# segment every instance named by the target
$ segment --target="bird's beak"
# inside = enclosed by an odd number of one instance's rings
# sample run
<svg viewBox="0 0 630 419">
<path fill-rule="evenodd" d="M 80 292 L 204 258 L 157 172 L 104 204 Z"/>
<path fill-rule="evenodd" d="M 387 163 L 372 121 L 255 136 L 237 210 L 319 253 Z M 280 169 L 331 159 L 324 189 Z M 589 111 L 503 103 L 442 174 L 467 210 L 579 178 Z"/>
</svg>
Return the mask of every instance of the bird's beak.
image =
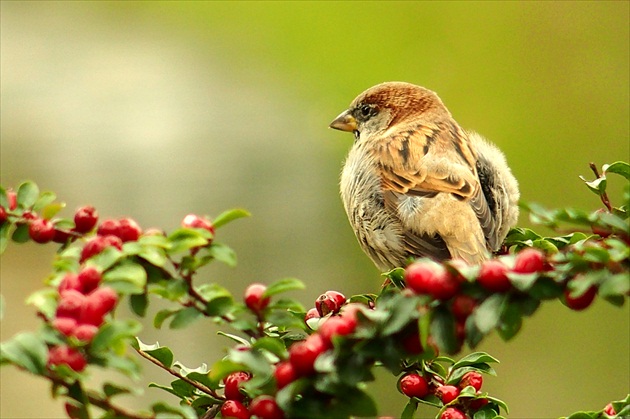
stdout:
<svg viewBox="0 0 630 419">
<path fill-rule="evenodd" d="M 355 118 L 351 114 L 348 109 L 342 113 L 334 120 L 330 123 L 329 127 L 335 129 L 343 131 L 352 132 L 356 131 L 358 127 L 357 126 L 357 122 Z"/>
</svg>

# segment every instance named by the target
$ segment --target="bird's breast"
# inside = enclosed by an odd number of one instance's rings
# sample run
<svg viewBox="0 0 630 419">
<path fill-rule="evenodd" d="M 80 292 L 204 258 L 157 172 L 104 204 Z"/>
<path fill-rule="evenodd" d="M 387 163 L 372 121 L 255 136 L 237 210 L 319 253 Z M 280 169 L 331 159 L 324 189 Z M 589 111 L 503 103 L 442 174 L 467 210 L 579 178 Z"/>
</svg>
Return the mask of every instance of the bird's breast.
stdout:
<svg viewBox="0 0 630 419">
<path fill-rule="evenodd" d="M 377 164 L 370 155 L 357 144 L 355 144 L 348 156 L 341 174 L 340 189 L 342 200 L 351 225 L 362 248 L 379 267 L 386 269 L 399 263 L 398 259 L 404 259 L 404 251 L 401 237 L 402 233 L 402 227 L 399 220 L 387 211 L 384 201 L 380 177 Z"/>
</svg>

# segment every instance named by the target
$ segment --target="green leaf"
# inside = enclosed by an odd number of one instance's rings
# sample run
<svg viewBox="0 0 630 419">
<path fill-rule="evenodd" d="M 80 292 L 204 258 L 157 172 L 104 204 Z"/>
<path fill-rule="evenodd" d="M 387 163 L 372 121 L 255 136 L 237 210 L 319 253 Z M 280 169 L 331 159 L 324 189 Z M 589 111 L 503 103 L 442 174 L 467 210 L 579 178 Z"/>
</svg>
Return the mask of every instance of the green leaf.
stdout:
<svg viewBox="0 0 630 419">
<path fill-rule="evenodd" d="M 64 208 L 65 208 L 65 203 L 51 203 L 43 208 L 41 212 L 42 219 L 43 218 L 49 220 L 53 218 L 56 214 Z M 62 226 L 57 224 L 59 223 L 55 223 L 55 226 L 61 227 Z"/>
<path fill-rule="evenodd" d="M 338 403 L 333 403 L 331 410 L 333 411 L 341 417 L 375 417 L 377 414 L 377 407 L 375 402 L 371 396 L 357 388 L 353 388 L 345 392 L 343 398 L 333 399 Z"/>
<path fill-rule="evenodd" d="M 144 293 L 140 294 L 132 294 L 129 299 L 130 306 L 132 311 L 137 315 L 141 317 L 145 317 L 149 302 L 147 294 Z"/>
<path fill-rule="evenodd" d="M 103 325 L 93 339 L 90 346 L 90 349 L 92 353 L 104 352 L 108 350 L 113 350 L 119 353 L 123 353 L 126 345 L 130 341 L 134 341 L 136 336 L 142 329 L 141 324 L 137 321 L 129 319 L 127 320 L 113 320 Z"/>
<path fill-rule="evenodd" d="M 229 246 L 218 243 L 214 243 L 208 250 L 210 256 L 215 259 L 231 267 L 235 267 L 237 264 L 237 257 L 235 252 Z"/>
<path fill-rule="evenodd" d="M 18 224 L 14 231 L 13 232 L 12 236 L 12 240 L 17 243 L 25 243 L 29 241 L 30 240 L 29 231 L 29 226 L 26 224 Z"/>
<path fill-rule="evenodd" d="M 501 313 L 501 308 L 508 297 L 504 294 L 494 294 L 489 297 L 479 305 L 473 314 L 476 327 L 478 328 L 481 333 L 485 335 L 498 325 Z"/>
<path fill-rule="evenodd" d="M 410 398 L 401 415 L 401 419 L 413 419 L 416 411 L 418 407 L 418 402 L 414 399 L 416 398 Z"/>
<path fill-rule="evenodd" d="M 8 200 L 7 195 L 7 191 L 4 187 L 0 186 L 0 206 L 2 206 L 7 209 L 9 208 Z"/>
<path fill-rule="evenodd" d="M 57 306 L 58 291 L 54 289 L 50 288 L 44 288 L 36 291 L 27 297 L 26 301 L 25 301 L 27 305 L 31 305 L 33 306 L 48 319 L 52 319 L 55 314 Z"/>
<path fill-rule="evenodd" d="M 130 388 L 107 382 L 103 386 L 103 391 L 107 398 L 122 394 L 138 394 L 138 390 Z"/>
<path fill-rule="evenodd" d="M 165 309 L 161 310 L 157 313 L 156 314 L 154 318 L 153 325 L 156 329 L 160 329 L 162 326 L 165 320 L 179 312 L 182 309 Z"/>
<path fill-rule="evenodd" d="M 603 173 L 613 173 L 618 174 L 624 177 L 625 179 L 630 181 L 630 164 L 622 161 L 618 161 L 609 165 L 607 164 L 603 165 Z"/>
<path fill-rule="evenodd" d="M 522 324 L 522 316 L 518 305 L 508 301 L 504 307 L 501 316 L 500 322 L 497 330 L 500 336 L 504 341 L 508 341 L 520 331 Z"/>
<path fill-rule="evenodd" d="M 167 251 L 169 254 L 173 254 L 181 252 L 188 251 L 193 248 L 206 246 L 209 242 L 209 239 L 205 237 L 201 229 L 180 228 L 174 231 L 168 236 L 171 246 Z"/>
<path fill-rule="evenodd" d="M 224 225 L 230 222 L 240 218 L 249 217 L 251 214 L 247 211 L 243 209 L 232 209 L 223 212 L 216 217 L 212 222 L 213 226 L 216 228 L 222 227 Z"/>
<path fill-rule="evenodd" d="M 174 316 L 172 320 L 169 325 L 169 329 L 180 329 L 185 327 L 189 325 L 203 315 L 194 307 L 188 307 L 184 309 L 177 312 Z"/>
<path fill-rule="evenodd" d="M 104 249 L 103 251 L 89 259 L 87 263 L 88 266 L 94 266 L 98 268 L 103 272 L 110 268 L 120 260 L 125 255 L 115 247 L 111 246 Z M 75 250 L 75 247 L 70 248 Z"/>
<path fill-rule="evenodd" d="M 39 197 L 36 201 L 33 206 L 33 210 L 39 213 L 42 209 L 51 204 L 55 201 L 56 197 L 55 193 L 48 191 L 46 191 L 40 194 Z"/>
<path fill-rule="evenodd" d="M 148 246 L 142 246 L 141 250 L 138 254 L 139 257 L 145 260 L 151 264 L 158 267 L 164 267 L 168 261 L 166 254 L 164 249 L 160 247 Z"/>
<path fill-rule="evenodd" d="M 155 349 L 147 350 L 143 350 L 143 351 L 159 361 L 166 367 L 169 368 L 173 365 L 174 355 L 170 349 L 171 348 L 165 347 L 160 347 Z"/>
<path fill-rule="evenodd" d="M 18 187 L 17 196 L 17 202 L 20 207 L 25 209 L 30 208 L 34 205 L 37 200 L 39 196 L 39 188 L 34 182 L 30 181 L 26 181 Z"/>
<path fill-rule="evenodd" d="M 21 332 L 8 341 L 0 344 L 0 363 L 10 362 L 19 367 L 23 368 L 32 373 L 39 375 L 45 373 L 48 351 L 47 346 L 40 336 L 33 333 Z"/>
<path fill-rule="evenodd" d="M 293 278 L 285 278 L 277 281 L 269 285 L 261 297 L 265 298 L 281 293 L 293 290 L 301 290 L 305 288 L 304 284 L 300 280 Z"/>
<path fill-rule="evenodd" d="M 417 310 L 418 300 L 413 297 L 404 297 L 401 294 L 392 301 L 393 307 L 389 307 L 390 314 L 384 324 L 381 332 L 384 337 L 398 332 L 404 328 L 408 324 L 410 320 L 415 318 Z M 389 308 L 385 308 L 386 311 Z"/>
<path fill-rule="evenodd" d="M 228 376 L 230 373 L 238 371 L 243 371 L 244 367 L 242 363 L 232 360 L 228 358 L 223 359 L 218 361 L 210 368 L 209 377 L 212 383 L 213 383 L 212 388 L 216 388 L 222 379 Z"/>
<path fill-rule="evenodd" d="M 459 348 L 456 336 L 455 327 L 455 320 L 451 311 L 445 305 L 440 305 L 433 311 L 433 315 L 431 323 L 431 334 L 440 350 L 450 354 L 457 352 Z"/>
<path fill-rule="evenodd" d="M 604 193 L 605 193 L 607 185 L 607 181 L 605 176 L 602 176 L 592 181 L 587 181 L 584 177 L 580 176 L 580 179 L 584 181 L 588 188 L 593 192 L 600 196 Z"/>
<path fill-rule="evenodd" d="M 0 255 L 3 254 L 7 247 L 11 233 L 12 224 L 8 222 L 6 222 L 1 225 L 0 226 Z"/>
<path fill-rule="evenodd" d="M 513 272 L 508 272 L 507 275 L 509 279 L 511 284 L 520 291 L 526 292 L 533 286 L 538 278 L 538 274 L 536 273 L 525 274 Z"/>
<path fill-rule="evenodd" d="M 149 389 L 150 388 L 157 388 L 165 391 L 179 398 L 181 398 L 181 396 L 174 390 L 169 386 L 162 385 L 157 383 L 152 382 L 148 384 Z"/>
<path fill-rule="evenodd" d="M 257 340 L 253 343 L 252 348 L 257 349 L 262 349 L 267 351 L 275 355 L 279 358 L 284 358 L 287 352 L 285 346 L 283 342 L 280 338 L 274 338 L 266 336 Z"/>
<path fill-rule="evenodd" d="M 630 278 L 627 273 L 620 273 L 608 277 L 603 281 L 599 287 L 598 292 L 599 295 L 604 298 L 614 296 L 623 296 L 627 295 L 630 291 Z"/>
<path fill-rule="evenodd" d="M 152 412 L 156 414 L 158 418 L 163 417 L 168 417 L 172 418 L 174 414 L 181 418 L 188 419 L 197 419 L 198 417 L 196 413 L 192 407 L 186 405 L 172 406 L 167 404 L 163 402 L 159 402 L 151 405 Z M 168 414 L 167 416 L 163 416 L 159 414 Z"/>
<path fill-rule="evenodd" d="M 272 369 L 266 357 L 261 352 L 256 350 L 242 351 L 234 349 L 229 349 L 228 356 L 233 362 L 247 366 L 247 371 L 251 371 L 255 375 L 259 375 L 263 377 L 270 377 L 272 374 Z"/>
<path fill-rule="evenodd" d="M 499 363 L 499 360 L 488 354 L 484 352 L 474 352 L 464 357 L 459 360 L 454 364 L 453 363 L 452 369 L 455 369 L 467 366 L 484 363 Z"/>
<path fill-rule="evenodd" d="M 139 265 L 134 263 L 123 263 L 110 270 L 105 272 L 103 276 L 103 282 L 123 294 L 142 294 L 145 288 L 147 279 L 146 271 Z"/>
</svg>

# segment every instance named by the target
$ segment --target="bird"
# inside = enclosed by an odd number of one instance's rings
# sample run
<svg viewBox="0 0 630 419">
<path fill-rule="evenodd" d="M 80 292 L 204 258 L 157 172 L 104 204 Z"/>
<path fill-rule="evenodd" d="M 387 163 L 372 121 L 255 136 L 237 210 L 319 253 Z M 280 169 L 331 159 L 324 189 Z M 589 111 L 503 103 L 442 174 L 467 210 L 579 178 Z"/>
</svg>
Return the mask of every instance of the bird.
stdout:
<svg viewBox="0 0 630 419">
<path fill-rule="evenodd" d="M 475 132 L 462 129 L 436 93 L 423 87 L 405 82 L 385 82 L 369 88 L 355 98 L 347 109 L 330 123 L 329 128 L 354 133 L 354 141 L 345 160 L 340 178 L 340 194 L 350 223 L 363 250 L 381 271 L 407 266 L 413 260 L 424 257 L 439 261 L 458 259 L 468 264 L 480 264 L 500 248 L 509 231 L 517 223 L 519 193 L 518 184 L 500 150 Z"/>
</svg>

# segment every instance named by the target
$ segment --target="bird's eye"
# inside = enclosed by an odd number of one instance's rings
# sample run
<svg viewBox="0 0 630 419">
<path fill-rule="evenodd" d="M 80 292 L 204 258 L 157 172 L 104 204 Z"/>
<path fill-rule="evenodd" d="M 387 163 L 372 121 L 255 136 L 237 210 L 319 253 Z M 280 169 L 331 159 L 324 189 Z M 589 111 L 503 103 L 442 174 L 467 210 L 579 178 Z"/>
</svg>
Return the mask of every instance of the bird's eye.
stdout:
<svg viewBox="0 0 630 419">
<path fill-rule="evenodd" d="M 364 117 L 369 117 L 372 111 L 372 107 L 368 105 L 362 105 L 360 108 L 361 115 Z"/>
</svg>

